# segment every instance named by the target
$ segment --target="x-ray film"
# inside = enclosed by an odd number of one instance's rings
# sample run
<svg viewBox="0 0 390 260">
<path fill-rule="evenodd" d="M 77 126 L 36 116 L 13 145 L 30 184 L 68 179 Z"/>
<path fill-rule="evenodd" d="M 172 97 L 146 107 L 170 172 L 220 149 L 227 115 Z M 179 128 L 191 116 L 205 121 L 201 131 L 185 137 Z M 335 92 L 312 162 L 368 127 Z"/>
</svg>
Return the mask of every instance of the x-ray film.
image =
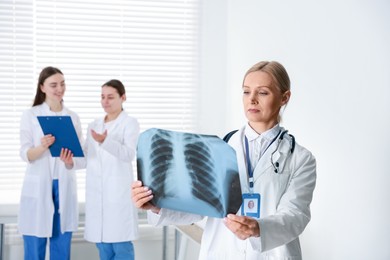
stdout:
<svg viewBox="0 0 390 260">
<path fill-rule="evenodd" d="M 222 140 L 216 136 L 185 133 L 152 128 L 142 133 L 139 138 L 137 149 L 137 161 L 138 179 L 142 181 L 144 185 L 152 189 L 154 196 L 152 203 L 161 208 L 165 208 L 219 218 L 225 217 L 229 213 L 237 213 L 242 203 L 242 197 L 235 150 Z"/>
</svg>

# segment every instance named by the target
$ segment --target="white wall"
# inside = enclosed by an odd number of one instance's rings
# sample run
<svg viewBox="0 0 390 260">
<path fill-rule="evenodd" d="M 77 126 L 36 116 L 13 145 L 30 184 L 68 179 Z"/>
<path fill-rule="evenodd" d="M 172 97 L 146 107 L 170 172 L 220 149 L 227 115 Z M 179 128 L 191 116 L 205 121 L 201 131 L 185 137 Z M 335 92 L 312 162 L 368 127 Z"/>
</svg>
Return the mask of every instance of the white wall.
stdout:
<svg viewBox="0 0 390 260">
<path fill-rule="evenodd" d="M 226 110 L 226 104 L 228 100 L 227 81 L 226 72 L 227 74 L 227 62 L 228 58 L 227 51 L 227 37 L 228 35 L 226 23 L 227 19 L 227 5 L 225 0 L 201 0 L 201 20 L 200 37 L 201 41 L 199 62 L 200 66 L 199 71 L 200 78 L 199 83 L 200 88 L 199 99 L 200 101 L 198 119 L 199 118 L 198 132 L 206 134 L 223 134 L 225 122 Z"/>
<path fill-rule="evenodd" d="M 389 235 L 390 195 L 390 171 L 388 167 L 390 140 L 388 132 L 390 125 L 390 3 L 386 0 L 357 0 L 299 1 L 231 0 L 219 1 L 203 1 L 209 8 L 205 14 L 214 32 L 208 34 L 212 39 L 203 41 L 203 49 L 216 55 L 204 55 L 202 63 L 209 64 L 207 73 L 201 68 L 204 95 L 201 98 L 202 104 L 201 131 L 221 135 L 242 125 L 244 121 L 240 88 L 243 75 L 250 66 L 261 60 L 277 60 L 284 64 L 290 75 L 292 83 L 292 98 L 285 112 L 283 125 L 295 136 L 298 142 L 313 152 L 317 159 L 318 180 L 312 205 L 312 220 L 301 237 L 304 259 L 329 260 L 348 259 L 361 260 L 370 259 L 383 260 L 390 259 Z"/>
</svg>

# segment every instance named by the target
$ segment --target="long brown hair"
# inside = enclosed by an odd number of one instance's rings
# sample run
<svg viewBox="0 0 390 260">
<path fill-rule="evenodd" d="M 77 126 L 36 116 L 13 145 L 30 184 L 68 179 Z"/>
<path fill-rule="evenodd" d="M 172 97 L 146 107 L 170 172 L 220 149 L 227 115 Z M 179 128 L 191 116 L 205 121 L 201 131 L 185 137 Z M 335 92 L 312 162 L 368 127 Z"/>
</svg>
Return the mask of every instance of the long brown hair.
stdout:
<svg viewBox="0 0 390 260">
<path fill-rule="evenodd" d="M 59 73 L 63 75 L 63 73 L 57 68 L 49 66 L 49 67 L 44 68 L 41 72 L 38 80 L 36 94 L 32 106 L 40 105 L 41 104 L 45 101 L 46 97 L 46 95 L 41 89 L 41 85 L 43 85 L 45 80 L 51 76 L 56 74 Z"/>
</svg>

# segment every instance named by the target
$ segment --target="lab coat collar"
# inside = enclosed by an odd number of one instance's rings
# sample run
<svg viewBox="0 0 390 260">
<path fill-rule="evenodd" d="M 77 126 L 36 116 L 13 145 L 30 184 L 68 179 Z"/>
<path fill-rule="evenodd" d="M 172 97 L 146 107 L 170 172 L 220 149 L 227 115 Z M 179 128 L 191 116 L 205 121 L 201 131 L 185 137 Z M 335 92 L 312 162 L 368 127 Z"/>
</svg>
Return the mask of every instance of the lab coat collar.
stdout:
<svg viewBox="0 0 390 260">
<path fill-rule="evenodd" d="M 275 126 L 268 130 L 260 134 L 259 134 L 249 125 L 249 121 L 245 126 L 244 132 L 249 142 L 259 138 L 260 137 L 261 139 L 265 139 L 270 142 L 279 132 L 281 128 L 278 123 Z"/>
<path fill-rule="evenodd" d="M 50 106 L 45 102 L 44 101 L 41 105 L 41 108 L 44 113 L 44 114 L 49 115 L 64 115 L 68 114 L 67 108 L 65 106 L 63 101 L 61 102 L 62 108 L 63 109 L 59 112 L 55 112 L 51 111 Z"/>
</svg>

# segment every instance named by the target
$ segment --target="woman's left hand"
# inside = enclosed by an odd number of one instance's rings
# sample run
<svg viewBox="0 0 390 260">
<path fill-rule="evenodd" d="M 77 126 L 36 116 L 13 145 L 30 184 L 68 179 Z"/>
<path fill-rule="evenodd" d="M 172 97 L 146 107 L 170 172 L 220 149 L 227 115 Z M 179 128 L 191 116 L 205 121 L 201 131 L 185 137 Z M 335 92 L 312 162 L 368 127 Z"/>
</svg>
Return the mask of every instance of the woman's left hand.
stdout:
<svg viewBox="0 0 390 260">
<path fill-rule="evenodd" d="M 60 155 L 60 159 L 65 163 L 66 168 L 70 169 L 73 168 L 73 155 L 71 151 L 66 148 L 62 148 L 61 151 Z"/>
<path fill-rule="evenodd" d="M 240 216 L 232 214 L 228 214 L 227 217 L 224 218 L 224 222 L 227 228 L 233 232 L 239 239 L 244 240 L 250 237 L 259 237 L 260 235 L 260 228 L 258 223 L 256 219 L 250 217 L 244 216 Z"/>
</svg>

